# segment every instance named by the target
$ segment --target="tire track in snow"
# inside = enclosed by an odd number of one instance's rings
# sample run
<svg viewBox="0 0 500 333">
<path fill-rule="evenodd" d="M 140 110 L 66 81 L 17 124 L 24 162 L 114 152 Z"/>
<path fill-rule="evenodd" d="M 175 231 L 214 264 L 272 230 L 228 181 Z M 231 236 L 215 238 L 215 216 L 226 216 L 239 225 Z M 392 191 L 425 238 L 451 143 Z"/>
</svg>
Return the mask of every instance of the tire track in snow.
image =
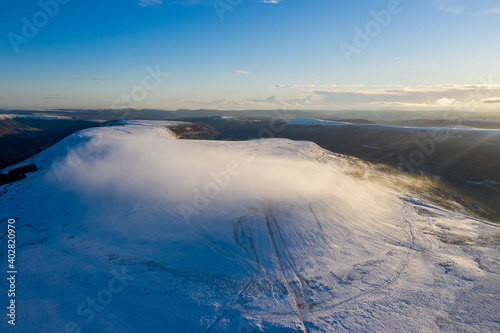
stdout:
<svg viewBox="0 0 500 333">
<path fill-rule="evenodd" d="M 235 295 L 225 307 L 222 313 L 206 328 L 205 333 L 211 332 L 212 328 L 213 328 L 217 326 L 217 325 L 220 321 L 225 315 L 227 311 L 233 307 L 241 296 L 244 291 L 255 281 L 255 276 Z"/>
<path fill-rule="evenodd" d="M 287 247 L 280 227 L 272 213 L 264 214 L 264 216 L 269 234 L 280 268 L 282 274 L 288 288 L 292 293 L 293 295 L 298 316 L 303 325 L 305 332 L 309 332 L 308 326 L 306 324 L 307 320 L 307 316 L 313 305 L 306 300 L 305 293 L 307 282 L 298 271 L 295 263 Z M 300 288 L 297 284 L 297 279 L 300 284 Z"/>
<path fill-rule="evenodd" d="M 7 193 L 8 192 L 8 188 L 12 185 L 14 184 L 12 183 L 8 184 L 7 183 L 5 187 L 4 187 L 3 191 L 0 195 L 0 197 L 1 197 Z"/>
<path fill-rule="evenodd" d="M 295 302 L 296 312 L 285 313 L 288 315 L 298 316 L 304 328 L 305 333 L 310 331 L 306 324 L 308 315 L 313 313 L 327 311 L 347 303 L 355 301 L 368 296 L 389 287 L 397 281 L 406 268 L 411 258 L 412 251 L 414 250 L 416 239 L 414 232 L 414 226 L 405 216 L 407 213 L 407 205 L 403 211 L 402 218 L 408 226 L 408 230 L 409 244 L 406 253 L 404 254 L 398 267 L 393 273 L 391 278 L 385 284 L 327 307 L 315 308 L 327 302 L 314 303 L 306 299 L 306 292 L 310 289 L 308 285 L 308 280 L 299 273 L 297 266 L 292 255 L 287 246 L 283 232 L 278 222 L 271 212 L 263 213 L 267 229 L 273 249 L 276 254 L 277 262 L 279 266 L 280 272 L 286 283 L 286 287 L 291 293 Z M 255 254 L 255 245 L 251 244 L 252 249 Z M 245 288 L 251 285 L 251 281 Z M 251 242 L 250 238 L 246 237 Z M 286 315 L 282 312 L 281 315 Z"/>
<path fill-rule="evenodd" d="M 368 296 L 382 290 L 386 289 L 396 282 L 406 268 L 411 258 L 411 254 L 414 249 L 416 238 L 414 232 L 414 225 L 406 218 L 407 210 L 407 204 L 403 211 L 402 219 L 408 224 L 408 232 L 410 240 L 410 244 L 399 265 L 399 267 L 393 274 L 390 280 L 385 284 L 374 289 L 364 292 L 360 294 L 347 299 L 335 304 L 319 309 L 314 311 L 321 312 L 333 309 L 344 304 L 355 301 Z"/>
<path fill-rule="evenodd" d="M 224 248 L 218 244 L 208 239 L 193 227 L 180 219 L 170 216 L 159 208 L 154 209 L 160 217 L 164 217 L 187 230 L 215 252 L 221 253 L 230 259 L 246 267 L 249 272 L 252 275 L 249 280 L 230 300 L 226 305 L 223 310 L 207 327 L 204 332 L 207 333 L 211 331 L 220 321 L 224 316 L 228 310 L 232 308 L 237 302 L 241 295 L 252 283 L 256 281 L 257 273 L 256 275 L 257 270 L 254 263 L 251 261 L 228 249 Z"/>
</svg>

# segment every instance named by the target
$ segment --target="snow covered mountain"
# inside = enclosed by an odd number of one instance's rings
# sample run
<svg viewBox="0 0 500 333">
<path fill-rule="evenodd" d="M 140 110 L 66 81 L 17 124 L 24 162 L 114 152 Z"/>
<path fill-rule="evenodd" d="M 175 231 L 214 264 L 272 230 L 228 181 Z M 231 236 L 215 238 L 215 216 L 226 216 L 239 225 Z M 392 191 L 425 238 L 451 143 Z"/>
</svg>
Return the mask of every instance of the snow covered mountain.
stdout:
<svg viewBox="0 0 500 333">
<path fill-rule="evenodd" d="M 241 142 L 179 140 L 167 127 L 176 123 L 157 121 L 128 121 L 116 126 L 89 129 L 77 132 L 22 164 L 35 163 L 39 170 L 28 174 L 26 179 L 0 187 L 1 259 L 7 263 L 7 219 L 16 219 L 17 266 L 19 273 L 16 288 L 16 327 L 10 327 L 3 319 L 1 331 L 30 332 L 434 332 L 500 332 L 500 225 L 469 217 L 453 201 L 437 205 L 436 200 L 416 194 L 408 184 L 416 180 L 409 175 L 391 174 L 355 159 L 333 154 L 312 143 L 278 139 Z"/>
</svg>

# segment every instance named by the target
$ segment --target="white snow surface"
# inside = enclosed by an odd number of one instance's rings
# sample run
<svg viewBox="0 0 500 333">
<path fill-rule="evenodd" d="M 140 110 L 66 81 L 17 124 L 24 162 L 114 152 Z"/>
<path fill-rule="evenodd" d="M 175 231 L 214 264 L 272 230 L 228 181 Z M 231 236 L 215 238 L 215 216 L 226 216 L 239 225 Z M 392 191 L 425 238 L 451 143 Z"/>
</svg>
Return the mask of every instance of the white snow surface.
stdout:
<svg viewBox="0 0 500 333">
<path fill-rule="evenodd" d="M 7 263 L 7 219 L 16 218 L 16 264 L 19 271 L 16 288 L 16 327 L 7 326 L 5 315 L 0 325 L 0 332 L 69 332 L 74 327 L 84 332 L 500 332 L 500 230 L 498 225 L 474 219 L 429 203 L 403 189 L 387 185 L 393 175 L 366 169 L 361 177 L 354 160 L 331 154 L 312 143 L 277 139 L 241 142 L 179 140 L 163 126 L 174 122 L 128 121 L 119 126 L 87 129 L 70 136 L 23 164 L 34 162 L 41 170 L 28 174 L 26 179 L 0 187 L 1 259 Z M 94 299 L 97 306 L 87 305 Z"/>
<path fill-rule="evenodd" d="M 465 126 L 441 127 L 423 127 L 401 126 L 391 125 L 369 124 L 362 124 L 345 122 L 337 121 L 332 121 L 308 118 L 301 118 L 293 120 L 286 122 L 290 125 L 307 125 L 311 126 L 315 125 L 330 126 L 347 126 L 366 127 L 397 130 L 432 131 L 437 132 L 458 133 L 456 134 L 467 133 L 486 133 L 489 135 L 500 136 L 500 129 L 488 129 L 469 127 Z"/>
<path fill-rule="evenodd" d="M 71 117 L 65 116 L 58 116 L 43 114 L 26 115 L 12 114 L 2 114 L 1 116 L 0 114 L 0 119 L 16 118 L 20 118 L 39 119 L 44 119 L 48 120 L 59 119 L 71 119 Z"/>
<path fill-rule="evenodd" d="M 10 119 L 15 117 L 17 115 L 9 114 L 0 114 L 0 120 L 6 119 Z"/>
<path fill-rule="evenodd" d="M 35 114 L 33 115 L 17 115 L 16 118 L 21 118 L 40 119 L 45 119 L 49 120 L 54 119 L 71 119 L 71 117 L 65 116 L 58 116 L 43 114 Z"/>
</svg>

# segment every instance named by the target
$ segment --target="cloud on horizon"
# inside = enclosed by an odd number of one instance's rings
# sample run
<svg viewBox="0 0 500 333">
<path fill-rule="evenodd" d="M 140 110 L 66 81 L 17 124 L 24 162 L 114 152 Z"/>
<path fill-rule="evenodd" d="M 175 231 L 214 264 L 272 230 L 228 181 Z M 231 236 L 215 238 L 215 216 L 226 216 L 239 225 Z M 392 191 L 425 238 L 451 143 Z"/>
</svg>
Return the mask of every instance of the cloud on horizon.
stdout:
<svg viewBox="0 0 500 333">
<path fill-rule="evenodd" d="M 500 14 L 500 7 L 497 1 L 489 0 L 432 0 L 435 7 L 440 10 L 455 15 L 470 15 L 474 16 L 491 15 Z"/>
<path fill-rule="evenodd" d="M 496 103 L 500 103 L 500 97 L 494 97 L 492 98 L 484 99 L 483 98 L 482 103 L 491 104 Z"/>
<path fill-rule="evenodd" d="M 395 85 L 371 86 L 362 84 L 350 85 L 325 84 L 321 85 L 287 85 L 279 84 L 274 87 L 284 91 L 264 98 L 238 99 L 226 97 L 208 101 L 190 101 L 189 104 L 195 104 L 199 103 L 208 107 L 239 107 L 244 106 L 267 107 L 293 107 L 344 108 L 348 107 L 369 108 L 389 107 L 434 109 L 439 108 L 467 109 L 474 110 L 483 105 L 500 103 L 500 85 L 491 84 L 479 85 L 457 85 L 453 84 L 409 87 Z"/>
<path fill-rule="evenodd" d="M 453 84 L 407 87 L 396 85 L 370 86 L 362 84 L 354 85 L 340 85 L 334 84 L 312 85 L 289 85 L 277 84 L 275 88 L 287 90 L 298 90 L 306 94 L 313 95 L 321 98 L 315 102 L 348 105 L 354 103 L 363 104 L 371 104 L 408 106 L 412 105 L 429 106 L 458 106 L 473 103 L 496 103 L 496 96 L 500 96 L 500 84 L 489 83 L 485 81 L 485 84 L 471 85 L 459 85 Z"/>
<path fill-rule="evenodd" d="M 67 100 L 78 99 L 80 98 L 70 96 L 54 95 L 48 95 L 44 97 L 46 98 L 44 99 L 57 100 Z"/>
<path fill-rule="evenodd" d="M 491 109 L 500 102 L 500 84 L 493 83 L 492 77 L 478 80 L 483 84 L 458 85 L 454 84 L 430 85 L 422 85 L 411 87 L 401 85 L 333 84 L 277 84 L 267 89 L 271 92 L 267 95 L 244 98 L 228 95 L 220 95 L 215 98 L 203 100 L 195 99 L 176 99 L 162 100 L 162 107 L 169 108 L 205 108 L 238 109 L 251 107 L 260 108 L 300 108 L 323 109 L 373 109 L 388 108 L 433 110 L 440 109 L 460 109 L 472 111 L 482 108 Z"/>
</svg>

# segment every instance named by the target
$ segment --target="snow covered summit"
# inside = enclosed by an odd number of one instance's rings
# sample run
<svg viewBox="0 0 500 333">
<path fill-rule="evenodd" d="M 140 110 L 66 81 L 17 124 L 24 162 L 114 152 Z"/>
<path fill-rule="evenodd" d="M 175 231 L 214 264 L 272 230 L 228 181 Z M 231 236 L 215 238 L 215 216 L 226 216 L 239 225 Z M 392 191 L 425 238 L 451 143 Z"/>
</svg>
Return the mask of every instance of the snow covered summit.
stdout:
<svg viewBox="0 0 500 333">
<path fill-rule="evenodd" d="M 0 187 L 1 228 L 6 231 L 7 219 L 16 218 L 18 259 L 17 332 L 381 332 L 489 332 L 500 331 L 500 230 L 498 225 L 465 216 L 452 201 L 441 206 L 417 195 L 403 184 L 411 179 L 372 167 L 357 160 L 332 154 L 311 143 L 277 139 L 240 142 L 179 140 L 165 126 L 174 122 L 130 121 L 115 126 L 87 129 L 70 136 L 25 163 L 36 163 L 39 171 L 27 175 L 27 179 Z M 0 245 L 6 250 L 7 238 L 5 233 Z"/>
</svg>

